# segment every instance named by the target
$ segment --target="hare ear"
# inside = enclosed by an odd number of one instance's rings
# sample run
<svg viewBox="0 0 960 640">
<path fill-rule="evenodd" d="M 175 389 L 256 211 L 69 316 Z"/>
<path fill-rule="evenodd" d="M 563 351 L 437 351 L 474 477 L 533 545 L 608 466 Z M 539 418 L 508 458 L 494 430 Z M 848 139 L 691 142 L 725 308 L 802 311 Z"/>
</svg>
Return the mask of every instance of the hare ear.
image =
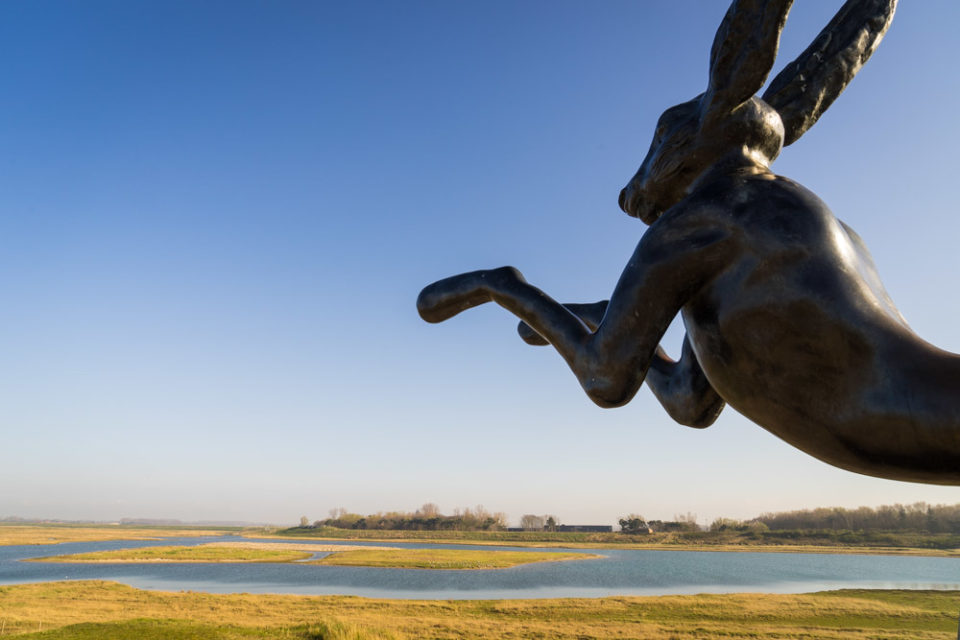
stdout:
<svg viewBox="0 0 960 640">
<path fill-rule="evenodd" d="M 878 46 L 893 18 L 897 0 L 848 0 L 807 49 L 795 60 L 786 66 L 770 84 L 762 99 L 779 112 L 785 128 L 784 147 L 794 142 L 813 125 L 845 88 Z"/>
<path fill-rule="evenodd" d="M 711 52 L 709 85 L 702 102 L 704 118 L 723 116 L 752 97 L 763 85 L 776 57 L 780 35 L 793 0 L 734 0 L 717 31 Z"/>
</svg>

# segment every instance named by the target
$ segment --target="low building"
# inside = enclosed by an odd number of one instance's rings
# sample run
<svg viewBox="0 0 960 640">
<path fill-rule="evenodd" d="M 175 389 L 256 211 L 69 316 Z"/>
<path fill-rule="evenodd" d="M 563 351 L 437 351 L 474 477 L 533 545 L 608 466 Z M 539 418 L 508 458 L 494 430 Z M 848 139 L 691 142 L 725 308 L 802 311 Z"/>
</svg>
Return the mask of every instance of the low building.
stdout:
<svg viewBox="0 0 960 640">
<path fill-rule="evenodd" d="M 556 525 L 556 531 L 561 532 L 570 532 L 593 533 L 612 532 L 612 525 Z"/>
</svg>

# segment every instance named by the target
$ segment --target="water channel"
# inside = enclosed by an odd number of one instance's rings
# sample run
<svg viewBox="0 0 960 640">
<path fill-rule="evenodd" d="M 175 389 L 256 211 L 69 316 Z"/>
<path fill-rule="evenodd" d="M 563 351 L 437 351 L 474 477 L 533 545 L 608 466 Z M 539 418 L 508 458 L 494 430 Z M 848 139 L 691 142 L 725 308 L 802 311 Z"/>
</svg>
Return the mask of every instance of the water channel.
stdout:
<svg viewBox="0 0 960 640">
<path fill-rule="evenodd" d="M 217 593 L 243 593 L 344 594 L 380 598 L 448 599 L 500 599 L 749 592 L 796 593 L 845 588 L 960 589 L 960 558 L 837 554 L 666 551 L 614 549 L 576 550 L 607 556 L 600 559 L 531 564 L 506 569 L 464 571 L 391 569 L 270 563 L 142 564 L 75 564 L 20 562 L 28 558 L 114 549 L 177 544 L 195 544 L 246 539 L 232 536 L 210 538 L 180 538 L 150 541 L 117 541 L 0 547 L 0 584 L 89 579 L 113 580 L 142 589 L 173 591 L 187 590 Z M 534 550 L 527 548 L 402 543 L 367 543 L 412 548 L 510 549 Z M 304 545 L 310 540 L 269 540 Z M 345 540 L 343 544 L 365 544 Z M 558 549 L 535 549 L 542 551 L 563 551 Z M 327 540 L 317 544 L 337 544 Z"/>
</svg>

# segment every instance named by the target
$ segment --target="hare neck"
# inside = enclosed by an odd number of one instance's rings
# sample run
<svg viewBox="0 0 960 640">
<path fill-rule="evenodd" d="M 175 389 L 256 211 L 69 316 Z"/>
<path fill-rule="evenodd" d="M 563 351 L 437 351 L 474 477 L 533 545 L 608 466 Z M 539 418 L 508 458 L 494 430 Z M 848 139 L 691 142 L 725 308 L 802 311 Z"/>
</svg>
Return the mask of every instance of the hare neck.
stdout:
<svg viewBox="0 0 960 640">
<path fill-rule="evenodd" d="M 742 177 L 768 175 L 772 176 L 769 160 L 761 153 L 751 149 L 746 148 L 729 153 L 713 164 L 691 183 L 687 191 L 688 195 L 703 185 L 722 177 L 737 175 Z"/>
</svg>

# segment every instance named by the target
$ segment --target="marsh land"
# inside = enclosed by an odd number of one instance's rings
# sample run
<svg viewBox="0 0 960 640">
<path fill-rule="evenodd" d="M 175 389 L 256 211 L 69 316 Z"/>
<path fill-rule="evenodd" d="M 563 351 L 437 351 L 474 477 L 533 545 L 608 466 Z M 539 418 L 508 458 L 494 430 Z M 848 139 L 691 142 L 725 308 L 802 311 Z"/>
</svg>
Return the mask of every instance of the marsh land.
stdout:
<svg viewBox="0 0 960 640">
<path fill-rule="evenodd" d="M 639 549 L 774 552 L 895 554 L 960 557 L 960 533 L 894 532 L 863 532 L 843 530 L 724 531 L 699 531 L 643 534 L 555 532 L 545 531 L 415 531 L 342 529 L 333 527 L 307 528 L 173 527 L 155 526 L 36 524 L 0 524 L 0 546 L 119 540 L 155 540 L 163 538 L 232 535 L 256 538 L 298 539 L 324 541 L 355 541 L 392 543 L 411 542 L 529 547 Z"/>
<path fill-rule="evenodd" d="M 330 527 L 316 528 L 295 528 L 285 529 L 248 529 L 241 533 L 245 536 L 327 540 L 351 540 L 375 542 L 420 542 L 425 543 L 574 548 L 612 548 L 629 549 L 776 552 L 894 554 L 960 557 L 960 534 L 897 532 L 870 533 L 846 531 L 800 530 L 759 532 L 712 531 L 679 532 L 630 535 L 619 533 L 593 533 L 530 531 L 412 531 L 339 529 Z"/>
<path fill-rule="evenodd" d="M 168 527 L 158 526 L 154 527 L 111 525 L 30 524 L 5 524 L 0 524 L 0 546 L 21 545 L 44 545 L 65 543 L 119 540 L 152 540 L 175 537 L 217 536 L 241 531 L 240 527 L 222 528 L 196 527 Z"/>
<path fill-rule="evenodd" d="M 80 580 L 0 586 L 0 635 L 39 640 L 106 640 L 135 637 L 149 640 L 278 638 L 324 640 L 408 640 L 423 638 L 570 638 L 649 638 L 657 640 L 713 637 L 767 639 L 820 638 L 953 640 L 957 636 L 960 590 L 850 589 L 801 594 L 719 594 L 492 600 L 389 600 L 365 597 L 211 593 L 142 590 L 107 580 Z M 774 551 L 943 556 L 960 555 L 949 537 L 893 537 L 878 545 L 807 544 L 818 537 L 791 537 L 792 543 L 769 543 L 726 532 L 697 540 L 693 536 L 649 534 L 645 536 L 540 532 L 417 532 L 314 530 L 310 536 L 295 530 L 244 530 L 248 540 L 204 545 L 200 536 L 242 533 L 234 529 L 126 527 L 8 526 L 0 526 L 0 542 L 7 544 L 50 544 L 99 540 L 161 541 L 184 535 L 195 538 L 191 546 L 165 544 L 100 552 L 99 562 L 142 562 L 164 556 L 176 562 L 231 563 L 302 563 L 321 551 L 336 551 L 325 564 L 457 569 L 513 566 L 516 553 L 526 562 L 532 553 L 551 555 L 554 561 L 564 552 L 526 552 L 523 547 L 608 548 L 621 555 L 631 549 Z M 438 542 L 518 547 L 514 549 L 435 549 Z M 413 541 L 429 549 L 388 548 Z M 954 563 L 953 558 L 916 560 Z M 274 540 L 251 540 L 268 532 Z M 887 558 L 892 562 L 915 562 L 907 558 Z M 806 565 L 812 560 L 790 554 Z M 726 559 L 743 555 L 712 554 Z M 494 559 L 502 565 L 484 565 Z"/>
<path fill-rule="evenodd" d="M 218 640 L 277 638 L 311 640 L 411 640 L 425 638 L 469 640 L 539 638 L 560 640 L 641 638 L 653 640 L 714 638 L 780 640 L 799 638 L 885 640 L 951 640 L 956 637 L 959 592 L 925 591 L 838 591 L 797 595 L 746 594 L 503 601 L 417 601 L 377 600 L 353 597 L 182 593 L 143 591 L 112 582 L 94 581 L 0 586 L 0 634 L 35 640 L 111 640 L 120 638 Z"/>
</svg>

